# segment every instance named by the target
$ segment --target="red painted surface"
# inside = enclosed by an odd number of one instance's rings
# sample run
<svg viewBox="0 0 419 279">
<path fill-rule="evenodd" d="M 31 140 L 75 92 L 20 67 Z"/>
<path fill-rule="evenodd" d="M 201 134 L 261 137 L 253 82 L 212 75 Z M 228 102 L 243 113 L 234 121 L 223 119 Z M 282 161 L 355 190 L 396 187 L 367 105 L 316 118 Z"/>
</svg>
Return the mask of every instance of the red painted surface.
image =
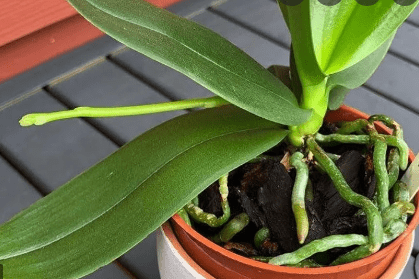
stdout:
<svg viewBox="0 0 419 279">
<path fill-rule="evenodd" d="M 50 59 L 82 45 L 103 35 L 101 32 L 79 16 L 75 10 L 65 0 L 12 0 L 12 1 L 0 1 L 0 83 L 14 76 L 38 65 Z M 147 0 L 159 7 L 166 7 L 181 0 Z"/>
</svg>

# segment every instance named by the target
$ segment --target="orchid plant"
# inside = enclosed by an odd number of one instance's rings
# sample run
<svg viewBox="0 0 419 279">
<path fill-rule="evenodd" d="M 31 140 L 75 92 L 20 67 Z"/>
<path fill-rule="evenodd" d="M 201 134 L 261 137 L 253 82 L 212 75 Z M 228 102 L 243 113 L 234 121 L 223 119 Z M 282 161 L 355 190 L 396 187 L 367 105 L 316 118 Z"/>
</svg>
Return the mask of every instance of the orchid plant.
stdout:
<svg viewBox="0 0 419 279">
<path fill-rule="evenodd" d="M 129 250 L 179 210 L 186 219 L 190 217 L 199 220 L 201 214 L 192 200 L 209 185 L 220 178 L 220 189 L 227 215 L 212 221 L 219 225 L 235 221 L 247 221 L 245 214 L 229 219 L 225 174 L 256 157 L 284 140 L 295 147 L 289 163 L 298 171 L 292 197 L 299 241 L 303 244 L 307 233 L 307 217 L 304 206 L 304 196 L 308 179 L 307 162 L 312 156 L 330 176 L 337 190 L 345 200 L 361 209 L 368 219 L 368 235 L 331 236 L 308 243 L 297 254 L 287 253 L 267 260 L 274 264 L 296 264 L 320 249 L 358 245 L 354 250 L 338 258 L 333 264 L 340 264 L 367 256 L 379 250 L 382 244 L 396 238 L 406 227 L 404 215 L 413 213 L 415 209 L 398 179 L 399 170 L 407 167 L 407 149 L 400 126 L 387 116 L 376 115 L 367 120 L 344 123 L 335 134 L 323 135 L 318 132 L 328 109 L 336 109 L 341 105 L 347 92 L 363 84 L 374 72 L 386 54 L 398 28 L 415 8 L 419 1 L 378 0 L 373 3 L 359 3 L 354 0 L 329 1 L 305 0 L 294 3 L 277 0 L 292 37 L 290 68 L 278 65 L 265 69 L 237 47 L 207 28 L 155 7 L 143 0 L 129 1 L 103 0 L 68 0 L 84 17 L 112 37 L 133 49 L 184 74 L 215 93 L 216 97 L 140 106 L 108 108 L 81 107 L 68 111 L 28 114 L 21 119 L 21 126 L 40 125 L 52 121 L 74 117 L 104 117 L 133 115 L 191 108 L 204 108 L 172 119 L 139 136 L 99 163 L 18 214 L 0 227 L 0 262 L 4 267 L 4 278 L 48 278 L 81 277 L 105 265 Z M 374 167 L 378 182 L 376 196 L 371 200 L 352 191 L 331 158 L 319 145 L 332 141 L 374 145 Z M 393 135 L 380 135 L 373 124 L 378 120 L 393 129 Z M 388 194 L 392 187 L 399 194 L 394 204 L 390 204 Z M 230 237 L 231 231 L 214 237 L 219 243 Z M 264 228 L 259 234 L 267 235 Z M 392 150 L 387 158 L 387 148 Z"/>
</svg>

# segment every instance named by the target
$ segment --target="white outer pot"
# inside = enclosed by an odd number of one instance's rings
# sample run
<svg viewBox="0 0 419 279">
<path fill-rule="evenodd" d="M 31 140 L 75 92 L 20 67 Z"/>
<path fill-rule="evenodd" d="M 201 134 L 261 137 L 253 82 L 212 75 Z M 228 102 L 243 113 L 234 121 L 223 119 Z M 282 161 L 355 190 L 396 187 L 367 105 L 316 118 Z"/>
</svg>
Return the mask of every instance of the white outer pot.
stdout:
<svg viewBox="0 0 419 279">
<path fill-rule="evenodd" d="M 202 279 L 209 279 L 214 278 L 193 261 L 193 260 L 185 251 L 177 240 L 171 227 L 168 221 L 164 225 L 157 230 L 157 256 L 160 275 L 162 279 L 193 279 L 197 278 Z"/>
</svg>

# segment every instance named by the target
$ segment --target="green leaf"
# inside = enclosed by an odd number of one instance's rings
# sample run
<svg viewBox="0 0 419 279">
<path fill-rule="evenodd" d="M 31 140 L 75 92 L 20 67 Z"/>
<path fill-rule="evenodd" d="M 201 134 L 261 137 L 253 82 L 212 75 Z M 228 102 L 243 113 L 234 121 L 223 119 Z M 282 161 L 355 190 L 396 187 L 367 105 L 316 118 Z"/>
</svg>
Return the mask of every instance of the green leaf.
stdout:
<svg viewBox="0 0 419 279">
<path fill-rule="evenodd" d="M 340 72 L 330 75 L 327 82 L 327 86 L 329 91 L 329 109 L 337 109 L 343 102 L 346 95 L 351 89 L 355 89 L 363 84 L 372 76 L 384 58 L 394 38 L 395 32 L 387 41 L 371 54 L 356 64 Z"/>
<path fill-rule="evenodd" d="M 309 15 L 304 14 L 304 22 L 310 21 L 310 25 L 316 58 L 323 73 L 329 75 L 346 69 L 367 57 L 392 36 L 397 29 L 411 13 L 417 5 L 419 1 L 409 6 L 403 6 L 397 3 L 393 0 L 378 0 L 376 4 L 370 6 L 366 6 L 359 4 L 354 0 L 342 0 L 338 4 L 331 6 L 324 5 L 317 0 L 306 0 L 301 4 L 310 9 Z M 306 19 L 307 15 L 311 18 Z"/>
<path fill-rule="evenodd" d="M 313 42 L 311 26 L 311 22 L 309 2 L 319 0 L 304 0 L 301 4 L 294 6 L 284 5 L 281 0 L 277 0 L 288 26 L 292 40 L 292 48 L 296 67 L 301 84 L 305 87 L 315 86 L 323 82 L 326 77 L 321 70 L 317 62 Z"/>
<path fill-rule="evenodd" d="M 304 122 L 310 117 L 310 111 L 299 108 L 297 101 L 291 91 L 249 56 L 216 33 L 200 25 L 153 6 L 144 0 L 130 1 L 100 0 L 68 0 L 84 17 L 112 37 L 139 52 L 184 74 L 228 101 L 263 118 L 286 125 L 296 125 Z"/>
<path fill-rule="evenodd" d="M 328 108 L 331 110 L 335 110 L 339 108 L 343 103 L 347 94 L 350 92 L 350 89 L 342 86 L 337 86 L 333 88 L 332 88 L 329 93 Z"/>
<path fill-rule="evenodd" d="M 213 182 L 223 175 L 279 143 L 289 133 L 277 124 L 258 117 L 234 106 L 226 106 L 198 111 L 172 119 L 138 137 L 101 162 L 75 178 L 22 212 L 0 227 L 0 262 L 4 268 L 4 278 L 72 278 L 84 276 L 105 265 L 125 253 L 152 232 L 185 204 Z"/>
</svg>

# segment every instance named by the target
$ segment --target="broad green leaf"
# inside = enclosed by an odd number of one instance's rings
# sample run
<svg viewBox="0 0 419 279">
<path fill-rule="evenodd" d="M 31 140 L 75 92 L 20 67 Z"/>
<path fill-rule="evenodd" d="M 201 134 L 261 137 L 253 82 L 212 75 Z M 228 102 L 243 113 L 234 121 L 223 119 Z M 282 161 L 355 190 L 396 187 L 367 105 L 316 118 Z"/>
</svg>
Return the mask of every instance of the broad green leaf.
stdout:
<svg viewBox="0 0 419 279">
<path fill-rule="evenodd" d="M 217 108 L 198 111 L 172 119 L 138 137 L 101 162 L 75 178 L 22 212 L 0 227 L 0 263 L 4 268 L 4 278 L 72 278 L 84 276 L 103 266 L 122 255 L 152 232 L 186 203 L 221 176 L 279 143 L 289 133 L 278 124 L 258 117 L 234 106 L 225 106 Z"/>
<path fill-rule="evenodd" d="M 322 72 L 328 75 L 344 70 L 364 59 L 372 53 L 393 35 L 397 29 L 411 13 L 419 2 L 404 7 L 393 0 L 379 0 L 374 5 L 366 6 L 359 4 L 354 0 L 341 0 L 338 4 L 331 6 L 327 6 L 321 3 L 317 0 L 305 0 L 302 4 L 306 9 L 310 9 L 309 14 L 302 14 L 304 23 L 309 21 L 311 30 L 315 55 Z M 309 19 L 305 18 L 309 15 Z"/>
<path fill-rule="evenodd" d="M 310 115 L 310 111 L 299 108 L 297 101 L 291 91 L 249 56 L 216 33 L 200 25 L 153 6 L 144 0 L 128 1 L 104 0 L 68 0 L 84 17 L 109 35 L 133 49 L 184 74 L 228 101 L 263 118 L 286 125 L 295 125 L 305 122 Z"/>
<path fill-rule="evenodd" d="M 373 74 L 384 58 L 394 38 L 395 32 L 384 44 L 368 56 L 354 65 L 340 72 L 330 75 L 327 82 L 327 86 L 329 91 L 329 109 L 337 109 L 343 102 L 346 95 L 350 90 L 358 87 L 365 83 Z"/>
</svg>

